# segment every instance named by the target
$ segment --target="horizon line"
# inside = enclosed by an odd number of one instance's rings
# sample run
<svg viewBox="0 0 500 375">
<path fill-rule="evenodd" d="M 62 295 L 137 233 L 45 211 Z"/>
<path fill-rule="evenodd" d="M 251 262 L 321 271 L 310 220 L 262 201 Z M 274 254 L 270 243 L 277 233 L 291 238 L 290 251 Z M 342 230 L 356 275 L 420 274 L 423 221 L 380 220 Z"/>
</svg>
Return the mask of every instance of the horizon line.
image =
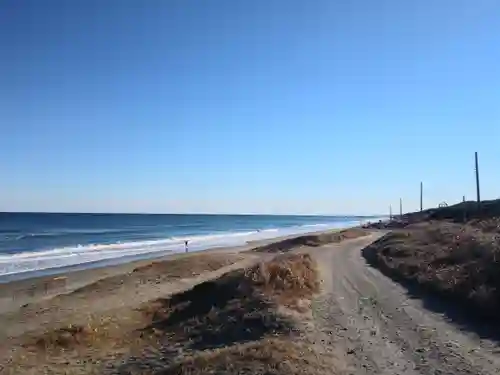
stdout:
<svg viewBox="0 0 500 375">
<path fill-rule="evenodd" d="M 388 215 L 374 214 L 366 214 L 362 215 L 358 214 L 319 214 L 279 213 L 281 214 L 273 213 L 217 213 L 195 212 L 186 212 L 182 213 L 176 212 L 156 213 L 140 212 L 93 212 L 53 211 L 0 211 L 0 214 L 74 214 L 103 215 L 195 215 L 218 216 L 317 216 L 330 217 L 334 216 L 355 217 L 380 217 Z"/>
</svg>

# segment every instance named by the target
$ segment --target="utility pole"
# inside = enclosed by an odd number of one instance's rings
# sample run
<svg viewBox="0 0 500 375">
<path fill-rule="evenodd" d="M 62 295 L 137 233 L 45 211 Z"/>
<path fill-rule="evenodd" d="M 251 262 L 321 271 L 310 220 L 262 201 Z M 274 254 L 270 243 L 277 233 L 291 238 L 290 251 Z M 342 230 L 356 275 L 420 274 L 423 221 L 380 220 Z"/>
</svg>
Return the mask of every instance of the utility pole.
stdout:
<svg viewBox="0 0 500 375">
<path fill-rule="evenodd" d="M 481 203 L 480 196 L 480 187 L 479 178 L 478 159 L 478 154 L 479 153 L 475 152 L 475 170 L 476 182 L 477 198 L 478 210 L 480 207 L 480 201 Z"/>
<path fill-rule="evenodd" d="M 423 211 L 423 182 L 420 182 L 420 211 Z"/>
<path fill-rule="evenodd" d="M 465 223 L 467 220 L 467 214 L 465 202 L 465 194 L 463 197 L 463 222 Z"/>
<path fill-rule="evenodd" d="M 402 219 L 402 198 L 400 198 L 400 219 Z"/>
<path fill-rule="evenodd" d="M 389 206 L 390 221 L 392 221 L 392 205 Z"/>
</svg>

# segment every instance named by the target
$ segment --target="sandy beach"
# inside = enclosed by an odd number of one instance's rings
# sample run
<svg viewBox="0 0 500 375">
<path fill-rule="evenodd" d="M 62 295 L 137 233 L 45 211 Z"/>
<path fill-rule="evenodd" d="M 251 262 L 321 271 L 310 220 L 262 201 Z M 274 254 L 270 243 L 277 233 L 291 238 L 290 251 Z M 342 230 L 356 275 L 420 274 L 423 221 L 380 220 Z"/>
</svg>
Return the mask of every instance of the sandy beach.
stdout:
<svg viewBox="0 0 500 375">
<path fill-rule="evenodd" d="M 31 277 L 2 283 L 0 289 L 0 313 L 15 310 L 23 305 L 40 301 L 45 299 L 49 299 L 59 294 L 67 293 L 102 279 L 117 277 L 131 273 L 136 269 L 149 265 L 155 262 L 165 262 L 193 257 L 199 255 L 228 254 L 228 260 L 232 254 L 241 252 L 249 249 L 249 246 L 242 247 L 207 250 L 202 252 L 192 253 L 176 253 L 153 259 L 139 260 L 123 264 L 104 266 L 73 271 L 70 267 L 67 269 L 60 269 L 50 272 L 49 275 Z"/>
<path fill-rule="evenodd" d="M 143 314 L 139 312 L 142 306 L 185 291 L 208 280 L 213 280 L 237 269 L 247 269 L 253 265 L 271 260 L 278 254 L 298 251 L 302 248 L 319 246 L 324 243 L 339 242 L 346 238 L 365 235 L 359 228 L 350 230 L 319 232 L 301 236 L 290 236 L 271 240 L 254 242 L 242 247 L 217 249 L 194 253 L 174 254 L 158 259 L 137 261 L 126 264 L 62 273 L 9 282 L 1 285 L 0 302 L 0 363 L 12 373 L 39 373 L 40 355 L 44 357 L 52 373 L 88 373 L 89 369 L 83 370 L 75 368 L 74 372 L 63 372 L 83 358 L 87 360 L 105 361 L 135 350 L 142 351 L 147 344 L 135 337 L 133 333 L 145 324 Z M 99 337 L 98 343 L 88 344 L 84 350 L 80 344 L 73 352 L 74 359 L 64 358 L 40 344 L 43 336 L 57 331 L 69 340 L 77 340 L 79 332 L 90 330 L 94 332 L 105 332 L 104 337 Z M 79 327 L 73 333 L 69 327 Z"/>
</svg>

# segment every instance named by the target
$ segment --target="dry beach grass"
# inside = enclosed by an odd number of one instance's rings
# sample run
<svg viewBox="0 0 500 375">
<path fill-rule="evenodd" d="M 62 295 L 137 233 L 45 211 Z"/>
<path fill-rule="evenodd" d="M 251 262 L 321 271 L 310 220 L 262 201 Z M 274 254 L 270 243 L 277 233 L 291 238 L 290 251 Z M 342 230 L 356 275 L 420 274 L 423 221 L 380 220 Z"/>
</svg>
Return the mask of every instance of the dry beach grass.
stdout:
<svg viewBox="0 0 500 375">
<path fill-rule="evenodd" d="M 315 261 L 310 255 L 294 251 L 278 255 L 272 246 L 267 251 L 261 247 L 258 251 L 242 252 L 210 252 L 185 256 L 174 259 L 144 263 L 131 267 L 125 272 L 101 279 L 54 297 L 27 304 L 16 311 L 0 315 L 0 322 L 9 328 L 4 333 L 4 344 L 0 344 L 0 360 L 5 374 L 95 374 L 200 374 L 214 372 L 220 374 L 317 374 L 326 371 L 325 363 L 307 342 L 301 327 L 310 317 L 310 300 L 321 288 Z M 312 246 L 328 241 L 334 242 L 361 234 L 357 231 L 343 231 L 341 235 L 320 234 L 293 241 L 294 245 L 286 248 L 279 244 L 280 252 Z"/>
<path fill-rule="evenodd" d="M 419 285 L 431 291 L 460 303 L 465 308 L 481 315 L 496 318 L 500 312 L 500 218 L 486 214 L 480 215 L 476 212 L 474 217 L 465 223 L 460 223 L 464 216 L 463 210 L 447 207 L 444 213 L 434 210 L 431 217 L 445 216 L 444 220 L 427 219 L 413 223 L 404 230 L 390 233 L 364 251 L 365 256 L 369 262 L 378 267 L 387 274 L 397 279 Z M 495 206 L 489 201 L 490 209 Z"/>
<path fill-rule="evenodd" d="M 14 373 L 37 373 L 42 366 L 54 373 L 76 374 L 95 373 L 143 374 L 204 373 L 210 368 L 217 369 L 218 373 L 257 373 L 262 370 L 268 373 L 289 373 L 294 367 L 303 372 L 305 368 L 299 363 L 305 359 L 300 345 L 292 342 L 289 338 L 295 335 L 294 321 L 277 311 L 280 305 L 296 310 L 304 311 L 302 301 L 310 299 L 320 288 L 314 262 L 309 255 L 286 255 L 266 262 L 261 262 L 249 268 L 232 271 L 217 279 L 204 282 L 189 290 L 141 304 L 137 309 L 126 309 L 115 312 L 115 316 L 103 316 L 50 330 L 39 334 L 28 334 L 23 336 L 11 363 Z M 292 364 L 294 358 L 300 362 Z"/>
</svg>

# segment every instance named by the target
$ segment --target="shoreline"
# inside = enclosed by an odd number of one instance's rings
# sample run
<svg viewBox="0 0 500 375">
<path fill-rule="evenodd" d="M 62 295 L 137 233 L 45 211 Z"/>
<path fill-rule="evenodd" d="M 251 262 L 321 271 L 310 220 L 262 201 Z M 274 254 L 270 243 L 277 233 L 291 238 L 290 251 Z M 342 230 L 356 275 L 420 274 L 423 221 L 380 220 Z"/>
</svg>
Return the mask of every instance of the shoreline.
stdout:
<svg viewBox="0 0 500 375">
<path fill-rule="evenodd" d="M 119 266 L 142 261 L 151 262 L 157 260 L 163 260 L 173 256 L 186 253 L 179 251 L 166 250 L 147 253 L 123 256 L 62 266 L 0 275 L 0 285 L 4 285 L 13 282 L 32 279 L 37 279 L 45 277 L 54 277 L 75 272 L 82 272 L 89 270 Z M 265 245 L 287 239 L 307 235 L 349 229 L 361 226 L 362 222 L 360 220 L 360 224 L 354 226 L 320 229 L 289 234 L 275 237 L 251 240 L 246 241 L 246 243 L 241 245 L 215 246 L 202 249 L 189 250 L 188 254 L 200 253 L 204 253 L 208 251 L 229 251 L 237 252 L 244 251 L 249 248 Z"/>
<path fill-rule="evenodd" d="M 97 238 L 88 243 L 89 239 L 75 242 L 82 245 L 68 244 L 46 243 L 42 242 L 25 249 L 21 248 L 13 252 L 6 248 L 6 253 L 0 253 L 0 285 L 12 281 L 41 276 L 55 275 L 72 271 L 77 271 L 127 263 L 139 260 L 160 258 L 166 255 L 177 253 L 184 253 L 184 240 L 189 241 L 189 252 L 195 252 L 218 248 L 239 247 L 259 241 L 278 240 L 283 237 L 303 235 L 319 231 L 337 230 L 360 225 L 374 218 L 360 217 L 334 220 L 329 222 L 307 223 L 289 226 L 283 222 L 284 226 L 266 227 L 264 223 L 251 229 L 242 229 L 231 231 L 218 231 L 202 232 L 188 236 L 174 235 L 159 238 L 155 235 L 149 239 L 145 237 L 139 240 L 115 239 L 108 240 Z"/>
</svg>

